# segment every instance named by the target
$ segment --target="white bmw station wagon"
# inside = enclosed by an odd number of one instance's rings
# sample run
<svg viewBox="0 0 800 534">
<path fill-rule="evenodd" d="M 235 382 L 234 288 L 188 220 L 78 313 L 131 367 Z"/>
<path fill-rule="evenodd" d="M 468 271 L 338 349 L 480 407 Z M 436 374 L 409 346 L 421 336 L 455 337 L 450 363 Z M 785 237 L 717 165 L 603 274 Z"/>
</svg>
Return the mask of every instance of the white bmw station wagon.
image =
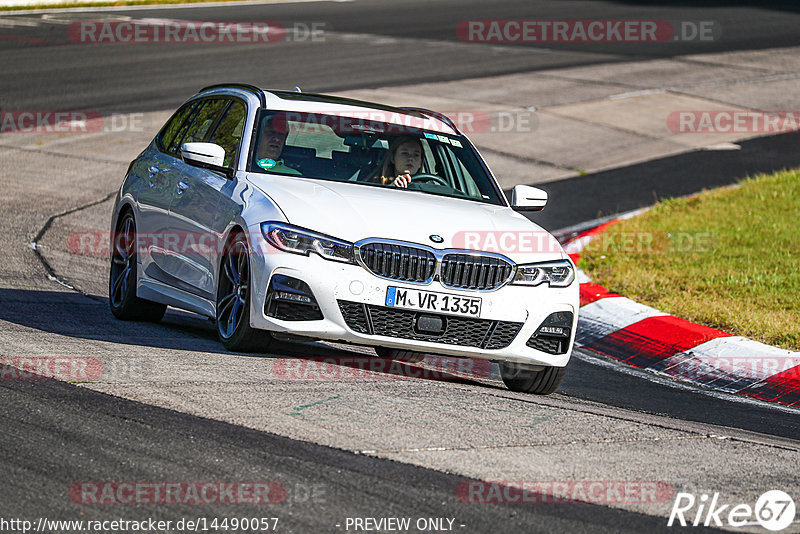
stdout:
<svg viewBox="0 0 800 534">
<path fill-rule="evenodd" d="M 555 238 L 518 212 L 543 209 L 548 197 L 544 191 L 523 185 L 515 186 L 510 204 L 476 149 L 447 116 L 423 109 L 403 108 L 310 93 L 263 90 L 249 85 L 231 84 L 206 87 L 183 104 L 131 165 L 117 195 L 112 216 L 113 242 L 108 297 L 113 315 L 124 320 L 160 320 L 169 305 L 213 318 L 222 344 L 232 351 L 267 351 L 274 336 L 319 339 L 373 346 L 380 356 L 389 357 L 420 353 L 484 359 L 498 362 L 504 383 L 512 390 L 546 395 L 558 388 L 571 354 L 580 302 L 574 266 Z"/>
</svg>

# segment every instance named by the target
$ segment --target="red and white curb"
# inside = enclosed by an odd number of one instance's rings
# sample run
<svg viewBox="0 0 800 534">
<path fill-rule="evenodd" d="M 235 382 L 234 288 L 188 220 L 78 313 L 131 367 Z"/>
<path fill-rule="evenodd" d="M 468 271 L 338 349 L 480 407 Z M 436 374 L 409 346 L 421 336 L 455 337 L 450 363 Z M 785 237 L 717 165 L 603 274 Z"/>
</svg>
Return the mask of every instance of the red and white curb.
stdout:
<svg viewBox="0 0 800 534">
<path fill-rule="evenodd" d="M 769 346 L 749 339 L 686 321 L 618 295 L 595 283 L 578 268 L 581 304 L 576 335 L 576 345 L 637 368 L 643 369 L 669 378 L 704 386 L 716 390 L 737 394 L 794 407 L 800 407 L 800 353 Z M 633 212 L 600 224 L 569 239 L 563 247 L 576 264 L 584 247 L 608 227 L 620 219 L 632 216 L 639 212 Z"/>
</svg>

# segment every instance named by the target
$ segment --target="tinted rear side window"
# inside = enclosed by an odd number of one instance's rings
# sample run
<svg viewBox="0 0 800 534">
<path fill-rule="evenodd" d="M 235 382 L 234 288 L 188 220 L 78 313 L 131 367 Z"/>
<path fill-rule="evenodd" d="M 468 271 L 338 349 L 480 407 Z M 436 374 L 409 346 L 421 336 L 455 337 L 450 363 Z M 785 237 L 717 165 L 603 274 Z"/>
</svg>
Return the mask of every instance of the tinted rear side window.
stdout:
<svg viewBox="0 0 800 534">
<path fill-rule="evenodd" d="M 187 118 L 196 106 L 197 102 L 192 102 L 182 107 L 176 112 L 162 129 L 157 138 L 161 148 L 167 150 L 174 140 L 179 131 L 186 121 Z"/>
<path fill-rule="evenodd" d="M 223 165 L 230 168 L 238 148 L 241 141 L 245 118 L 245 105 L 235 101 L 230 107 L 220 121 L 214 133 L 209 140 L 209 142 L 218 144 L 225 149 L 225 157 Z"/>
<path fill-rule="evenodd" d="M 167 144 L 164 145 L 166 151 L 176 157 L 180 158 L 179 149 L 182 140 L 189 127 L 193 124 L 193 120 L 197 115 L 198 112 L 205 106 L 206 102 L 195 102 L 190 113 L 180 126 L 172 140 Z"/>
<path fill-rule="evenodd" d="M 178 145 L 191 142 L 204 142 L 211 131 L 218 117 L 228 104 L 230 100 L 220 99 L 213 99 L 205 102 L 203 106 L 195 116 L 185 134 Z"/>
</svg>

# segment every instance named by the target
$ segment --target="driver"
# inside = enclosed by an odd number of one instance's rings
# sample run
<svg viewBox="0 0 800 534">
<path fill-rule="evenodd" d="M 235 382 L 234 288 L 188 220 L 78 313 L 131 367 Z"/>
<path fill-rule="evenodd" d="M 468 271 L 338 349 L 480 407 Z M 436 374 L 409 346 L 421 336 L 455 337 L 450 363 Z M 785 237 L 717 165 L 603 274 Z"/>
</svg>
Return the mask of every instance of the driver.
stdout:
<svg viewBox="0 0 800 534">
<path fill-rule="evenodd" d="M 272 117 L 266 121 L 258 142 L 256 153 L 256 164 L 263 169 L 272 172 L 296 175 L 301 175 L 299 171 L 286 165 L 281 157 L 288 133 L 287 122 L 276 117 Z"/>
<path fill-rule="evenodd" d="M 379 183 L 403 188 L 407 188 L 413 175 L 418 174 L 423 167 L 424 159 L 424 153 L 421 141 L 418 137 L 410 136 L 401 136 L 392 141 L 379 173 L 374 180 Z"/>
</svg>

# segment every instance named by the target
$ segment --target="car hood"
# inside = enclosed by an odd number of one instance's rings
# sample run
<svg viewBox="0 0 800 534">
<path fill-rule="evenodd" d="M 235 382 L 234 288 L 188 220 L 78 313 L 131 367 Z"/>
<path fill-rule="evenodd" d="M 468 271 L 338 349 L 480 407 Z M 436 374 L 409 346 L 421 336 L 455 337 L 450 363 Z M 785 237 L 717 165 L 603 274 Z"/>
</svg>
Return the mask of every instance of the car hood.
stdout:
<svg viewBox="0 0 800 534">
<path fill-rule="evenodd" d="M 285 215 L 289 223 L 349 241 L 354 242 L 367 238 L 383 238 L 424 244 L 438 249 L 449 248 L 480 250 L 502 254 L 519 263 L 524 263 L 565 258 L 563 250 L 553 236 L 511 208 L 405 190 L 376 187 L 350 183 L 260 174 L 248 174 L 248 180 L 271 199 Z M 443 238 L 442 243 L 436 243 L 431 239 L 431 235 Z"/>
</svg>

